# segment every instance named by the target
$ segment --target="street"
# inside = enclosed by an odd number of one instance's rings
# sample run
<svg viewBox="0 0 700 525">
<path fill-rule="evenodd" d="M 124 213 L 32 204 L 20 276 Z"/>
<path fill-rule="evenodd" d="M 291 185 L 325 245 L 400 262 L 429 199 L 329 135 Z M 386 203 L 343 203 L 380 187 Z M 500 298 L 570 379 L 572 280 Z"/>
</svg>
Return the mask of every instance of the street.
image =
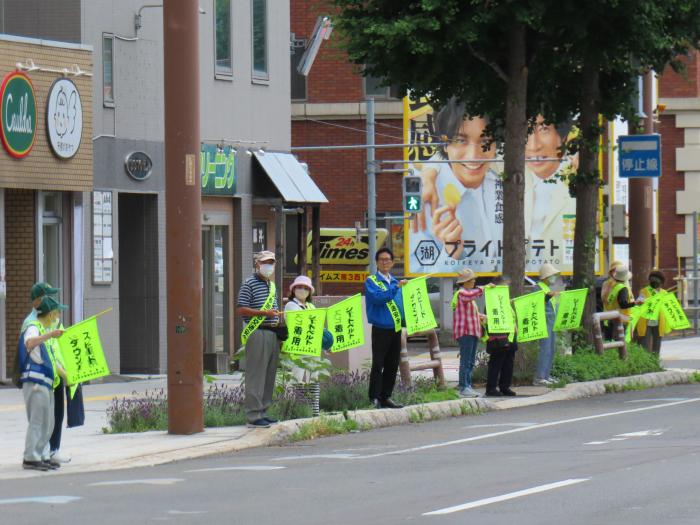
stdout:
<svg viewBox="0 0 700 525">
<path fill-rule="evenodd" d="M 408 426 L 394 427 L 272 448 L 254 449 L 231 455 L 178 462 L 155 467 L 85 474 L 48 475 L 0 482 L 0 506 L 5 523 L 46 523 L 91 523 L 111 524 L 152 522 L 269 524 L 282 522 L 311 524 L 376 523 L 419 523 L 618 524 L 697 524 L 700 506 L 693 494 L 700 481 L 700 439 L 697 434 L 700 385 L 687 385 L 604 396 Z"/>
</svg>

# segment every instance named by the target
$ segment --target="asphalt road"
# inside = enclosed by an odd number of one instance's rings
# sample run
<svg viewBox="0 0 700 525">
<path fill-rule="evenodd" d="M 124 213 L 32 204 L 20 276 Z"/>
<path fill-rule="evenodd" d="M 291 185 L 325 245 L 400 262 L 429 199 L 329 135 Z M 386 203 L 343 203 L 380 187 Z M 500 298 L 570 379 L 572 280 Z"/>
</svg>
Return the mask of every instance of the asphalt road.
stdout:
<svg viewBox="0 0 700 525">
<path fill-rule="evenodd" d="M 297 444 L 147 468 L 86 474 L 45 475 L 35 478 L 0 482 L 0 522 L 30 524 L 134 524 L 168 521 L 173 523 L 298 524 L 389 524 L 400 523 L 455 524 L 635 524 L 700 524 L 700 501 L 696 495 L 700 482 L 700 385 L 686 385 L 607 396 L 346 435 Z"/>
</svg>

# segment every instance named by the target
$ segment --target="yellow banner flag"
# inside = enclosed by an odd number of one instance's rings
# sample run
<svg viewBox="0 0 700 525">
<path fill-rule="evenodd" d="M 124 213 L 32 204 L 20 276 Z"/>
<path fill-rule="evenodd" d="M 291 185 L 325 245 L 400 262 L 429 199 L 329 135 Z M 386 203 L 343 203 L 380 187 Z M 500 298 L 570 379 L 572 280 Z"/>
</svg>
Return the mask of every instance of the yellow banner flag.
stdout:
<svg viewBox="0 0 700 525">
<path fill-rule="evenodd" d="M 512 310 L 510 306 L 509 286 L 488 286 L 484 289 L 488 329 L 489 333 L 510 333 L 515 331 L 515 322 Z"/>
<path fill-rule="evenodd" d="M 96 315 L 66 329 L 58 341 L 60 351 L 67 378 L 67 383 L 73 385 L 97 378 L 109 375 L 110 373 L 103 351 L 99 335 Z"/>
<path fill-rule="evenodd" d="M 360 346 L 364 345 L 365 338 L 362 311 L 362 298 L 361 294 L 356 294 L 327 308 L 327 319 L 329 330 L 333 335 L 334 341 L 330 351 L 334 353 L 348 350 Z"/>
<path fill-rule="evenodd" d="M 625 340 L 628 344 L 632 342 L 632 336 L 639 321 L 643 314 L 643 306 L 638 305 L 631 308 L 629 312 L 629 320 L 625 328 Z"/>
<path fill-rule="evenodd" d="M 691 324 L 686 315 L 681 304 L 680 304 L 674 293 L 668 293 L 663 296 L 662 308 L 671 329 L 672 330 L 680 330 L 690 328 Z"/>
<path fill-rule="evenodd" d="M 323 333 L 326 315 L 326 308 L 317 308 L 311 309 L 285 312 L 285 316 L 289 334 L 281 350 L 291 354 L 317 356 L 321 356 Z"/>
<path fill-rule="evenodd" d="M 579 328 L 582 318 L 588 292 L 584 287 L 580 289 L 570 290 L 561 292 L 559 296 L 559 304 L 557 310 L 553 331 L 564 331 Z"/>
<path fill-rule="evenodd" d="M 410 279 L 402 288 L 402 294 L 407 333 L 409 335 L 435 328 L 437 325 L 430 302 L 426 281 L 427 276 Z"/>
<path fill-rule="evenodd" d="M 517 315 L 518 337 L 518 342 L 526 342 L 534 340 L 543 339 L 548 337 L 545 308 L 545 292 L 541 290 L 536 292 L 519 297 L 514 300 L 514 307 Z"/>
</svg>

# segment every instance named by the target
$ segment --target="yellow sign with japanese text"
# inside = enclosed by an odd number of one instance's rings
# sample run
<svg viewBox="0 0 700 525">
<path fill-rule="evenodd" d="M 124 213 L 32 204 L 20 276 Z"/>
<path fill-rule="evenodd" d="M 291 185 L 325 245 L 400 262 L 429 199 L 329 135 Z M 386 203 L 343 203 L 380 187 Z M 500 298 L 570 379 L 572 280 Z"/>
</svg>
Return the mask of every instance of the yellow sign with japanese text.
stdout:
<svg viewBox="0 0 700 525">
<path fill-rule="evenodd" d="M 334 353 L 348 350 L 360 346 L 364 345 L 365 339 L 362 311 L 362 298 L 361 294 L 356 294 L 333 305 L 327 308 L 327 320 L 328 328 L 333 335 L 334 341 L 330 352 Z"/>
<path fill-rule="evenodd" d="M 519 297 L 514 300 L 514 306 L 517 318 L 518 334 L 518 342 L 525 342 L 547 338 L 548 334 L 545 309 L 545 292 L 542 290 Z"/>
<path fill-rule="evenodd" d="M 563 331 L 576 329 L 580 327 L 586 301 L 588 290 L 584 288 L 580 289 L 562 291 L 559 296 L 559 303 L 553 329 L 556 331 Z"/>
<path fill-rule="evenodd" d="M 671 329 L 672 330 L 680 330 L 690 328 L 691 324 L 686 315 L 681 304 L 673 293 L 664 294 L 662 308 Z"/>
<path fill-rule="evenodd" d="M 288 336 L 283 345 L 282 350 L 288 354 L 319 356 L 321 355 L 323 333 L 326 315 L 326 309 L 322 308 L 315 308 L 295 311 L 289 311 L 285 313 L 286 323 L 288 330 Z"/>
<path fill-rule="evenodd" d="M 510 304 L 509 286 L 490 286 L 485 288 L 485 300 L 488 329 L 489 333 L 512 333 L 515 329 L 515 322 Z"/>
<path fill-rule="evenodd" d="M 427 276 L 409 280 L 401 289 L 407 333 L 409 335 L 435 328 L 437 325 L 430 303 L 426 282 Z"/>
<path fill-rule="evenodd" d="M 59 347 L 67 377 L 67 383 L 73 385 L 97 378 L 109 375 L 110 371 L 104 356 L 97 325 L 97 318 L 94 316 L 67 328 L 58 340 Z"/>
</svg>

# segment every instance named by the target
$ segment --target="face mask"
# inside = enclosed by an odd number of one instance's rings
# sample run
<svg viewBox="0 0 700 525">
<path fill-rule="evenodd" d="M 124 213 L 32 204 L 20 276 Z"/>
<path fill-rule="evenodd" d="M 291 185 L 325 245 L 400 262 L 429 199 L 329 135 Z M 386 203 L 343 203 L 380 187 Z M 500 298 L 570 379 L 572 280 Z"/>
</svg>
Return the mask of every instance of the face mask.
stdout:
<svg viewBox="0 0 700 525">
<path fill-rule="evenodd" d="M 654 289 L 656 289 L 660 287 L 661 283 L 660 281 L 656 279 L 652 279 L 651 281 L 650 279 L 650 286 Z"/>
<path fill-rule="evenodd" d="M 547 282 L 552 285 L 556 284 L 558 280 L 558 276 L 554 275 L 556 276 L 552 276 L 547 279 Z"/>
<path fill-rule="evenodd" d="M 299 288 L 295 288 L 294 293 L 295 297 L 301 301 L 305 301 L 308 297 L 310 295 L 310 291 L 307 289 Z"/>
<path fill-rule="evenodd" d="M 262 264 L 259 271 L 262 276 L 268 278 L 274 274 L 275 269 L 273 264 Z"/>
</svg>

